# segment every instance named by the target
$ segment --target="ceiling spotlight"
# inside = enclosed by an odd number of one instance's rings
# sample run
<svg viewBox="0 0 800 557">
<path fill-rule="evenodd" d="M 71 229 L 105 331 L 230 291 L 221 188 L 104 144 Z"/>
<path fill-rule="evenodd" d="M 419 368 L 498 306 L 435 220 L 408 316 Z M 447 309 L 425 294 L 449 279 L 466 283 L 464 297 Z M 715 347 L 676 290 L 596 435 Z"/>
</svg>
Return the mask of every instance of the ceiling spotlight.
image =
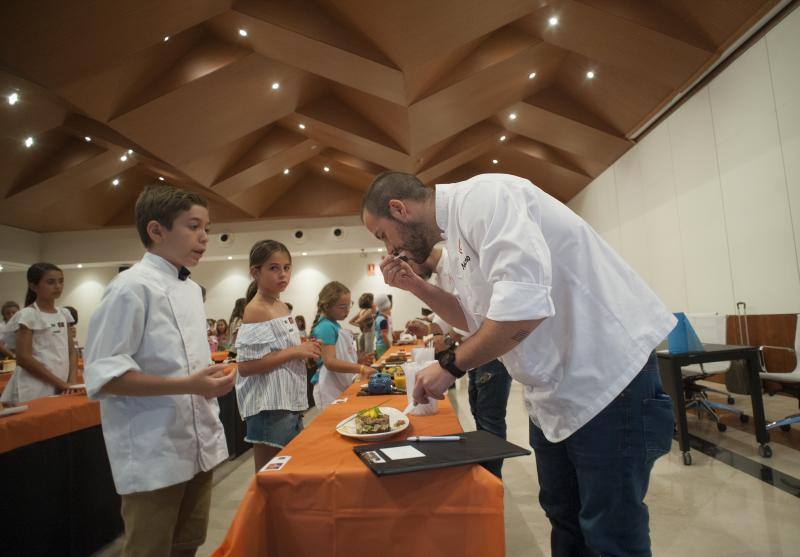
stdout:
<svg viewBox="0 0 800 557">
<path fill-rule="evenodd" d="M 162 176 L 158 176 L 158 180 L 161 181 L 165 181 L 165 178 Z"/>
<path fill-rule="evenodd" d="M 528 74 L 528 79 L 534 79 L 536 76 L 536 72 L 532 72 Z"/>
<path fill-rule="evenodd" d="M 586 73 L 586 78 L 588 79 L 592 79 L 595 77 L 595 73 L 591 70 Z"/>
<path fill-rule="evenodd" d="M 517 115 L 516 113 L 513 113 L 509 114 L 509 119 L 511 120 L 515 120 L 517 119 Z"/>
<path fill-rule="evenodd" d="M 126 152 L 130 155 L 133 155 L 134 153 L 135 152 L 131 149 L 130 149 Z"/>
<path fill-rule="evenodd" d="M 271 89 L 275 91 L 279 90 L 280 88 L 280 83 L 278 82 L 273 82 L 271 85 Z"/>
<path fill-rule="evenodd" d="M 19 101 L 19 97 L 18 93 L 15 92 L 10 94 L 7 97 L 8 104 L 13 106 L 14 105 Z"/>
<path fill-rule="evenodd" d="M 126 162 L 128 160 L 128 156 L 125 154 L 123 154 L 120 158 L 120 159 L 122 162 Z"/>
<path fill-rule="evenodd" d="M 558 25 L 559 21 L 559 19 L 555 16 L 553 16 L 548 19 L 548 25 L 552 27 Z"/>
<path fill-rule="evenodd" d="M 34 142 L 34 141 L 33 137 L 28 136 L 24 141 L 24 144 L 26 148 L 29 148 L 33 146 Z"/>
<path fill-rule="evenodd" d="M 303 130 L 306 129 L 306 125 L 303 123 L 301 123 L 298 125 L 299 129 Z"/>
<path fill-rule="evenodd" d="M 290 172 L 289 168 L 285 168 L 283 171 L 284 176 L 285 175 L 288 175 Z"/>
<path fill-rule="evenodd" d="M 493 165 L 496 165 L 500 162 L 496 159 L 492 159 L 492 161 L 491 161 Z"/>
<path fill-rule="evenodd" d="M 234 258 L 231 256 L 227 256 L 228 261 L 229 260 L 231 260 Z"/>
<path fill-rule="evenodd" d="M 378 248 L 378 252 L 383 252 L 383 248 Z"/>
<path fill-rule="evenodd" d="M 113 180 L 112 181 L 112 185 L 114 186 L 118 186 L 120 184 L 120 180 L 116 178 Z"/>
<path fill-rule="evenodd" d="M 328 166 L 324 166 L 323 169 L 325 173 L 330 172 L 330 167 Z"/>
<path fill-rule="evenodd" d="M 80 269 L 84 268 L 83 267 L 83 265 L 81 264 L 77 264 L 77 268 Z"/>
<path fill-rule="evenodd" d="M 85 142 L 91 142 L 92 140 L 93 139 L 89 136 L 85 136 L 84 138 Z"/>
<path fill-rule="evenodd" d="M 170 36 L 164 36 L 163 41 L 164 42 L 168 42 L 170 40 Z"/>
<path fill-rule="evenodd" d="M 507 136 L 506 135 L 502 135 L 499 139 L 499 141 L 504 142 L 507 140 Z"/>
<path fill-rule="evenodd" d="M 239 36 L 243 37 L 247 37 L 248 36 L 248 32 L 244 29 L 239 29 L 238 32 Z"/>
<path fill-rule="evenodd" d="M 309 254 L 306 252 L 302 252 L 301 254 L 302 256 L 306 256 Z"/>
<path fill-rule="evenodd" d="M 1 264 L 0 267 L 0 271 L 3 271 L 4 268 Z"/>
</svg>

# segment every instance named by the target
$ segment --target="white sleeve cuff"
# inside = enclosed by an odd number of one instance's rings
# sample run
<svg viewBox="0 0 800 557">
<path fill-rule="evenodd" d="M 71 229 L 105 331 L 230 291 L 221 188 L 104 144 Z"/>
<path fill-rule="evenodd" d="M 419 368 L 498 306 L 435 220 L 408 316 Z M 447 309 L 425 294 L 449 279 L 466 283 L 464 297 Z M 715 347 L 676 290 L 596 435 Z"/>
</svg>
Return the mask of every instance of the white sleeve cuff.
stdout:
<svg viewBox="0 0 800 557">
<path fill-rule="evenodd" d="M 139 370 L 139 366 L 131 356 L 124 354 L 119 354 L 94 361 L 87 367 L 84 374 L 84 378 L 88 397 L 95 399 L 100 399 L 108 396 L 100 392 L 105 384 L 131 370 Z"/>
<path fill-rule="evenodd" d="M 507 281 L 494 282 L 488 311 L 486 318 L 496 321 L 520 321 L 541 319 L 553 316 L 555 312 L 553 303 L 550 294 L 552 287 L 529 283 Z"/>
</svg>

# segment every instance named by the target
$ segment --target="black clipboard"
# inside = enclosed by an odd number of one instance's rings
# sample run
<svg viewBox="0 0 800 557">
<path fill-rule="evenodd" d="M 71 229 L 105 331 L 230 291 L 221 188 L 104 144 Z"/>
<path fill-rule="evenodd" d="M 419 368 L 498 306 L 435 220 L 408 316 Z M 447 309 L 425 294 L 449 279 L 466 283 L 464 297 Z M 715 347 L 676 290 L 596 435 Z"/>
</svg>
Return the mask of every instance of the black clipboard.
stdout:
<svg viewBox="0 0 800 557">
<path fill-rule="evenodd" d="M 432 442 L 398 441 L 355 446 L 353 450 L 366 465 L 378 476 L 391 475 L 433 469 L 479 463 L 498 459 L 529 455 L 531 451 L 508 442 L 500 437 L 484 431 L 472 431 L 474 432 L 448 434 L 464 437 L 462 441 Z M 423 453 L 423 457 L 393 460 L 380 450 L 384 449 L 409 445 Z"/>
</svg>

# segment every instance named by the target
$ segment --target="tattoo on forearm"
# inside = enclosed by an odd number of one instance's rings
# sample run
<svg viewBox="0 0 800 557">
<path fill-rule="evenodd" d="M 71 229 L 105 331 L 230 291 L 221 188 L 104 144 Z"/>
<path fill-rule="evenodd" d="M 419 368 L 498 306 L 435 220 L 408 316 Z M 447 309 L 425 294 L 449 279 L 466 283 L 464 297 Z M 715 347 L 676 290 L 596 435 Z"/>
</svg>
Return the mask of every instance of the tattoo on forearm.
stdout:
<svg viewBox="0 0 800 557">
<path fill-rule="evenodd" d="M 511 337 L 515 342 L 520 343 L 529 335 L 531 331 L 525 330 L 520 330 Z"/>
</svg>

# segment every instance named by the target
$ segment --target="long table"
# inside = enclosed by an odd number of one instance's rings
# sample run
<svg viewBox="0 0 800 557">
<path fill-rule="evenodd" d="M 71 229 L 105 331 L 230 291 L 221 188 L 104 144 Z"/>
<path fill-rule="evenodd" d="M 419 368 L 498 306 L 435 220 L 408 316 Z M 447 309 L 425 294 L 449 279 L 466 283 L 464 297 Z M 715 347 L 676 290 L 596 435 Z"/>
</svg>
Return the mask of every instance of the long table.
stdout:
<svg viewBox="0 0 800 557">
<path fill-rule="evenodd" d="M 25 403 L 30 409 L 22 413 L 0 418 L 0 498 L 3 502 L 3 531 L 0 553 L 10 555 L 43 556 L 58 555 L 81 556 L 90 554 L 117 537 L 123 529 L 119 512 L 120 500 L 115 490 L 100 425 L 99 404 L 81 395 L 67 395 L 33 400 Z"/>
<path fill-rule="evenodd" d="M 260 471 L 250 484 L 223 543 L 213 554 L 217 557 L 268 556 L 272 557 L 310 555 L 317 557 L 376 554 L 382 557 L 415 555 L 460 556 L 467 555 L 504 556 L 503 485 L 497 478 L 477 464 L 377 478 L 356 456 L 353 447 L 364 442 L 342 437 L 335 430 L 336 423 L 357 411 L 377 404 L 405 409 L 406 395 L 358 397 L 359 385 L 355 383 L 341 395 L 348 399 L 345 403 L 330 406 L 279 454 L 293 457 L 281 471 Z M 399 440 L 410 435 L 437 435 L 462 431 L 451 403 L 446 399 L 439 402 L 439 411 L 435 416 L 411 417 L 409 427 L 395 438 Z"/>
</svg>

